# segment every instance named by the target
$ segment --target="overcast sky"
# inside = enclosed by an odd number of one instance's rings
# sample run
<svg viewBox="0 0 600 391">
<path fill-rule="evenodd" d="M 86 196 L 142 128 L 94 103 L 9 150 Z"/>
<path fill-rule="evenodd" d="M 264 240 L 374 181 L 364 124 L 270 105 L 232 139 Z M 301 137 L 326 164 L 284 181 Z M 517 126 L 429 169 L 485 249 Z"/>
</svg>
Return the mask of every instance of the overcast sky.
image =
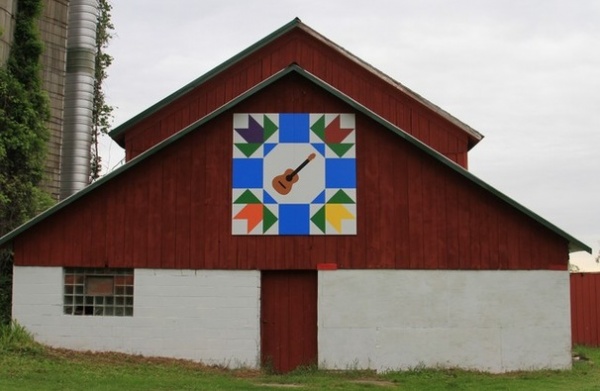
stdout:
<svg viewBox="0 0 600 391">
<path fill-rule="evenodd" d="M 469 169 L 476 176 L 593 248 L 594 256 L 581 252 L 571 254 L 571 260 L 583 269 L 600 268 L 593 260 L 600 246 L 600 0 L 495 0 L 412 1 L 284 0 L 171 0 L 113 0 L 112 20 L 116 29 L 107 51 L 115 58 L 106 85 L 107 101 L 115 107 L 114 126 L 119 125 L 297 17 L 312 28 L 482 133 L 485 137 L 469 154 Z M 105 141 L 103 157 L 105 166 L 112 168 L 118 165 L 124 154 L 117 145 Z"/>
</svg>

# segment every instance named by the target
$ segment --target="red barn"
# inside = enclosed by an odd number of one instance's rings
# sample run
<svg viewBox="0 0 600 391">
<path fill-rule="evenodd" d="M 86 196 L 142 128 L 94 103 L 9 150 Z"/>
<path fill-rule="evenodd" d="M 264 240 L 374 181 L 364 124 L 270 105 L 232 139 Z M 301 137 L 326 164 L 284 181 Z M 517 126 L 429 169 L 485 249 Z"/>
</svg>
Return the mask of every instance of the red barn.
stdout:
<svg viewBox="0 0 600 391">
<path fill-rule="evenodd" d="M 478 132 L 332 42 L 296 19 L 113 130 L 110 135 L 126 149 L 126 164 L 0 239 L 0 245 L 12 245 L 15 258 L 13 316 L 42 342 L 64 348 L 119 351 L 190 359 L 235 367 L 268 364 L 281 371 L 316 363 L 323 368 L 405 369 L 419 365 L 460 367 L 496 372 L 536 368 L 569 368 L 571 341 L 568 264 L 569 252 L 591 249 L 469 173 L 467 154 L 483 138 Z"/>
</svg>

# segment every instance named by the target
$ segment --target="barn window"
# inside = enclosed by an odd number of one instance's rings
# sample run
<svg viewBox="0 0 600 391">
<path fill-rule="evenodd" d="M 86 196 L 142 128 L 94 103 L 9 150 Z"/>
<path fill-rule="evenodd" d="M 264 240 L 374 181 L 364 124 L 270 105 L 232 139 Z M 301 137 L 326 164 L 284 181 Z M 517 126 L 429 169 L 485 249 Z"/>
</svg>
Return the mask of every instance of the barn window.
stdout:
<svg viewBox="0 0 600 391">
<path fill-rule="evenodd" d="M 133 288 L 134 280 L 133 269 L 89 268 L 64 268 L 64 313 L 70 315 L 113 316 L 133 316 Z"/>
</svg>

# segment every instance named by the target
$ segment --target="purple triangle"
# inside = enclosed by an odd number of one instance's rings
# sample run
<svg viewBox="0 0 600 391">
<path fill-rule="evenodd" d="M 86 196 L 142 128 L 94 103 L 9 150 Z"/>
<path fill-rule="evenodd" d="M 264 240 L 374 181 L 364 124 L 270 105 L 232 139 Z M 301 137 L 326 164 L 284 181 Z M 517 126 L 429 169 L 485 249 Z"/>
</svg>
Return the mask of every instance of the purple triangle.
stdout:
<svg viewBox="0 0 600 391">
<path fill-rule="evenodd" d="M 264 142 L 264 134 L 262 126 L 251 116 L 249 116 L 249 124 L 248 128 L 235 129 L 242 138 L 248 143 L 259 143 L 259 144 Z"/>
</svg>

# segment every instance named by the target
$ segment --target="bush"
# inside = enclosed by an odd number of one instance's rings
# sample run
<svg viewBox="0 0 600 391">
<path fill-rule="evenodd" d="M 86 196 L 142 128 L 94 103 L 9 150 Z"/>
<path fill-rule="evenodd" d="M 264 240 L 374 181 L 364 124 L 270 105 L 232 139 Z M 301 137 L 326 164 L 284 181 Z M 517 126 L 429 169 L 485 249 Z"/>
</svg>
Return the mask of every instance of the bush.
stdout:
<svg viewBox="0 0 600 391">
<path fill-rule="evenodd" d="M 12 258 L 11 253 L 7 250 L 0 250 L 0 325 L 9 325 L 11 318 L 12 288 Z"/>
<path fill-rule="evenodd" d="M 42 353 L 44 349 L 43 346 L 36 342 L 31 334 L 22 326 L 13 320 L 13 321 L 5 325 L 0 325 L 0 353 L 5 352 L 32 354 L 38 354 Z"/>
</svg>

